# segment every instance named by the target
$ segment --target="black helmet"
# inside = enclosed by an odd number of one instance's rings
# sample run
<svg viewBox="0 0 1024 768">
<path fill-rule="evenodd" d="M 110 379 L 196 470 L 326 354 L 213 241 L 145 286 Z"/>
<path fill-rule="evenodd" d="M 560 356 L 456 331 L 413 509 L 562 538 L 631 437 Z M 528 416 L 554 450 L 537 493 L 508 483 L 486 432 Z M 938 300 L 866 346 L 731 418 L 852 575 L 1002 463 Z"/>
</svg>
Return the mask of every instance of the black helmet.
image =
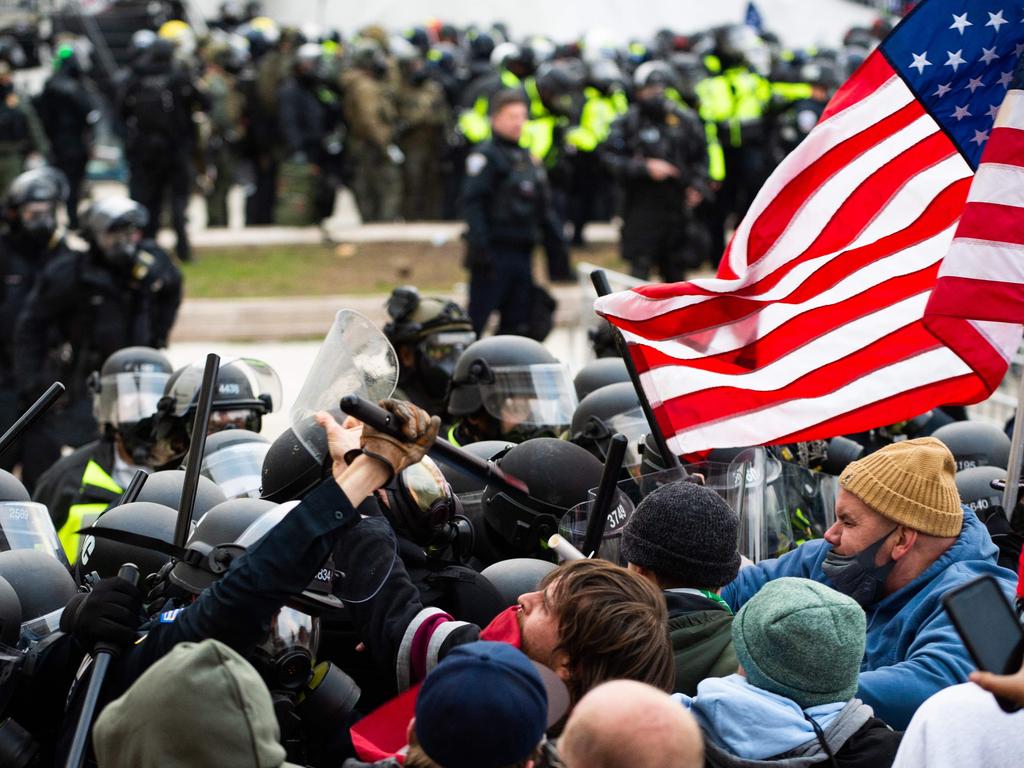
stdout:
<svg viewBox="0 0 1024 768">
<path fill-rule="evenodd" d="M 481 493 L 486 484 L 485 480 L 446 460 L 443 456 L 439 455 L 434 461 L 439 467 L 455 493 L 461 497 L 465 494 L 474 492 Z M 463 450 L 481 459 L 490 460 L 499 454 L 514 446 L 512 442 L 500 440 L 487 440 L 470 443 L 462 447 Z"/>
<path fill-rule="evenodd" d="M 223 361 L 218 371 L 208 435 L 225 428 L 243 428 L 259 433 L 262 424 L 261 417 L 279 406 L 282 398 L 280 379 L 272 367 L 262 361 L 251 358 L 237 358 Z M 164 396 L 170 400 L 162 405 L 163 409 L 184 420 L 189 428 L 194 417 L 205 366 L 203 361 L 174 372 L 168 383 Z"/>
<path fill-rule="evenodd" d="M 25 502 L 31 501 L 31 497 L 24 485 L 12 474 L 6 470 L 0 469 L 0 502 L 6 501 Z"/>
<path fill-rule="evenodd" d="M 616 62 L 609 59 L 601 58 L 590 63 L 588 69 L 588 79 L 591 85 L 596 88 L 603 94 L 608 95 L 617 91 L 624 91 L 626 87 L 626 78 L 621 69 Z"/>
<path fill-rule="evenodd" d="M 20 601 L 15 590 L 7 580 L 0 576 L 0 644 L 10 647 L 16 647 L 19 640 L 22 621 L 22 611 Z"/>
<path fill-rule="evenodd" d="M 248 527 L 276 505 L 272 502 L 258 499 L 240 498 L 225 501 L 212 508 L 201 517 L 187 542 L 187 548 L 197 550 L 205 555 L 218 546 L 234 543 Z M 198 594 L 215 581 L 217 576 L 207 571 L 183 562 L 177 562 L 169 574 L 170 582 L 194 594 Z"/>
<path fill-rule="evenodd" d="M 474 61 L 488 62 L 495 48 L 495 41 L 492 35 L 485 31 L 474 30 L 467 35 L 469 43 L 470 58 Z"/>
<path fill-rule="evenodd" d="M 609 443 L 613 434 L 620 433 L 625 435 L 630 443 L 624 465 L 628 467 L 640 464 L 639 445 L 650 430 L 635 389 L 630 381 L 605 386 L 592 392 L 581 400 L 575 411 L 570 429 L 570 440 L 589 451 L 602 462 L 606 459 Z"/>
<path fill-rule="evenodd" d="M 121 271 L 130 270 L 135 262 L 141 237 L 141 230 L 147 225 L 149 218 L 147 211 L 142 205 L 126 197 L 112 197 L 98 200 L 88 207 L 81 219 L 81 233 L 104 261 L 111 267 Z"/>
<path fill-rule="evenodd" d="M 691 100 L 696 98 L 696 90 L 699 83 L 707 77 L 708 70 L 701 56 L 693 52 L 680 51 L 673 54 L 669 60 L 678 77 L 679 90 L 684 99 L 693 104 Z"/>
<path fill-rule="evenodd" d="M 27 171 L 17 176 L 11 183 L 7 191 L 5 205 L 9 208 L 16 208 L 31 202 L 42 202 L 54 204 L 66 201 L 68 197 L 68 182 L 66 176 L 58 169 L 47 166 Z"/>
<path fill-rule="evenodd" d="M 602 464 L 583 448 L 565 441 L 549 438 L 534 438 L 515 446 L 495 461 L 503 471 L 524 481 L 530 489 L 530 496 L 507 490 L 501 485 L 488 483 L 483 492 L 483 512 L 486 523 L 519 556 L 535 556 L 545 552 L 541 543 L 557 532 L 560 519 L 571 508 L 590 499 L 590 491 L 599 485 L 603 470 Z"/>
<path fill-rule="evenodd" d="M 481 572 L 495 588 L 501 596 L 507 606 L 513 606 L 517 604 L 519 596 L 537 590 L 540 583 L 551 571 L 557 568 L 556 564 L 532 558 L 511 558 L 490 565 Z"/>
<path fill-rule="evenodd" d="M 179 470 L 165 470 L 150 474 L 147 478 L 137 500 L 163 505 L 175 510 L 179 507 L 186 473 Z M 192 520 L 197 520 L 210 509 L 226 500 L 224 493 L 214 482 L 200 475 L 198 483 Z"/>
<path fill-rule="evenodd" d="M 656 60 L 643 63 L 637 68 L 634 74 L 634 86 L 637 90 L 656 85 L 666 88 L 673 88 L 678 89 L 678 76 L 671 66 L 665 62 Z"/>
<path fill-rule="evenodd" d="M 522 336 L 500 335 L 477 340 L 465 350 L 455 366 L 447 409 L 452 416 L 464 416 L 474 414 L 482 410 L 498 421 L 513 421 L 518 432 L 524 434 L 559 433 L 569 424 L 577 403 L 576 396 L 565 366 L 537 341 Z"/>
<path fill-rule="evenodd" d="M 88 241 L 95 243 L 100 235 L 124 228 L 134 228 L 141 229 L 145 227 L 149 219 L 149 214 L 143 205 L 126 197 L 115 196 L 100 199 L 90 205 L 84 214 L 82 232 Z"/>
<path fill-rule="evenodd" d="M 445 397 L 456 363 L 462 354 L 477 338 L 470 319 L 455 302 L 437 297 L 420 297 L 414 286 L 395 288 L 386 304 L 390 320 L 384 327 L 384 333 L 396 350 L 405 345 L 413 347 L 415 358 L 412 367 L 403 365 L 402 378 L 411 377 L 422 386 L 430 397 L 440 401 Z"/>
<path fill-rule="evenodd" d="M 16 593 L 21 606 L 23 626 L 48 616 L 51 631 L 56 630 L 58 614 L 77 591 L 77 586 L 67 569 L 51 555 L 33 550 L 21 549 L 0 552 L 0 576 L 10 584 Z M 48 634 L 40 631 L 36 636 Z"/>
<path fill-rule="evenodd" d="M 272 443 L 266 438 L 249 430 L 231 429 L 214 433 L 207 438 L 202 462 L 201 475 L 213 481 L 228 498 L 256 498 L 260 496 L 262 465 Z"/>
<path fill-rule="evenodd" d="M 81 575 L 94 571 L 104 578 L 116 576 L 122 565 L 132 563 L 138 566 L 141 579 L 156 573 L 170 560 L 169 556 L 143 546 L 128 544 L 89 534 L 84 536 L 78 563 Z M 93 523 L 93 528 L 122 531 L 152 538 L 172 544 L 177 518 L 177 510 L 163 504 L 144 501 L 138 501 L 109 508 Z"/>
<path fill-rule="evenodd" d="M 958 471 L 955 476 L 956 485 L 962 504 L 968 507 L 984 522 L 992 515 L 998 513 L 1006 516 L 1006 512 L 1003 506 L 1003 497 L 1002 492 L 992 488 L 992 480 L 1006 481 L 1006 471 L 998 467 L 990 466 L 977 466 Z"/>
<path fill-rule="evenodd" d="M 167 357 L 155 349 L 144 347 L 129 347 L 116 351 L 105 360 L 100 371 L 91 376 L 89 382 L 93 395 L 93 413 L 101 429 L 110 436 L 116 433 L 120 435 L 135 464 L 142 466 L 151 466 L 155 464 L 150 455 L 154 439 L 154 419 L 167 382 L 173 369 Z"/>
<path fill-rule="evenodd" d="M 261 498 L 277 503 L 301 499 L 329 475 L 331 466 L 325 430 L 316 422 L 315 416 L 307 416 L 280 434 L 271 445 L 264 458 L 261 470 Z M 331 411 L 340 422 L 345 418 L 339 411 Z M 311 452 L 310 448 L 324 459 L 319 461 Z"/>
<path fill-rule="evenodd" d="M 1010 441 L 1003 431 L 996 426 L 980 422 L 962 421 L 945 425 L 934 431 L 932 436 L 943 442 L 954 456 L 958 471 L 972 467 L 993 466 L 1006 470 L 1009 459 Z"/>
<path fill-rule="evenodd" d="M 571 115 L 574 105 L 574 97 L 580 94 L 585 83 L 586 71 L 583 63 L 577 60 L 573 62 L 563 60 L 542 63 L 538 68 L 535 75 L 535 82 L 538 93 L 545 107 L 553 113 L 563 116 Z"/>
<path fill-rule="evenodd" d="M 577 398 L 581 401 L 594 391 L 610 384 L 631 381 L 625 361 L 619 357 L 605 357 L 590 362 L 583 366 L 574 378 L 574 387 L 577 394 Z"/>
</svg>

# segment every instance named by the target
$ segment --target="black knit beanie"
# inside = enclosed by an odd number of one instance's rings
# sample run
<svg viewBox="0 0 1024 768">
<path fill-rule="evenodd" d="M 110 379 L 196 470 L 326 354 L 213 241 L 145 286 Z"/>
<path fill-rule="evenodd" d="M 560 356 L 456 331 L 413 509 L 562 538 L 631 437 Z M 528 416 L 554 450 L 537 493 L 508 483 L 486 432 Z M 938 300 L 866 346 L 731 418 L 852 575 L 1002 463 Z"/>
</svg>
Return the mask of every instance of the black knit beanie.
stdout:
<svg viewBox="0 0 1024 768">
<path fill-rule="evenodd" d="M 691 482 L 680 481 L 662 486 L 644 498 L 635 510 L 623 531 L 621 553 L 627 561 L 650 570 L 660 577 L 676 581 L 684 586 L 718 588 L 730 583 L 737 575 L 740 563 L 738 548 L 738 517 L 723 498 L 710 489 Z"/>
</svg>

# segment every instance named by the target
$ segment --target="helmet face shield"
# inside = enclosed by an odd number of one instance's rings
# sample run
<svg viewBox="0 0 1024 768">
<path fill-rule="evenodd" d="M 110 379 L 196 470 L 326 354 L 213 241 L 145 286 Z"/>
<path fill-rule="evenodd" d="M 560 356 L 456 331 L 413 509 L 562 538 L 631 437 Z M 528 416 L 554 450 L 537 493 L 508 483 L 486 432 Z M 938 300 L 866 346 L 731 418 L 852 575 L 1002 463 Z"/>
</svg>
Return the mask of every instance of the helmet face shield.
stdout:
<svg viewBox="0 0 1024 768">
<path fill-rule="evenodd" d="M 481 400 L 487 412 L 502 424 L 503 433 L 518 427 L 550 427 L 557 430 L 567 427 L 571 422 L 577 403 L 574 385 L 566 367 L 558 362 L 520 366 L 496 367 L 491 369 L 491 381 L 479 385 Z"/>
<path fill-rule="evenodd" d="M 21 628 L 21 639 L 18 646 L 23 650 L 29 650 L 38 643 L 59 630 L 60 619 L 64 609 L 64 606 L 42 616 L 22 623 Z"/>
<path fill-rule="evenodd" d="M 99 393 L 96 399 L 94 414 L 99 424 L 109 424 L 115 427 L 137 423 L 155 414 L 170 374 L 159 372 L 122 372 L 116 374 L 101 376 L 99 383 Z"/>
<path fill-rule="evenodd" d="M 273 679 L 267 681 L 273 689 L 298 690 L 304 687 L 309 680 L 319 647 L 320 620 L 287 606 L 280 609 L 271 621 L 271 629 L 265 640 L 255 647 L 256 656 L 261 660 L 264 673 Z"/>
<path fill-rule="evenodd" d="M 254 441 L 229 445 L 211 454 L 204 456 L 201 473 L 217 484 L 228 498 L 259 498 L 262 481 L 261 475 L 263 462 L 270 447 L 269 443 L 261 441 Z"/>
<path fill-rule="evenodd" d="M 34 502 L 19 502 L 9 501 L 0 503 L 0 551 L 17 550 L 21 549 L 39 551 L 51 555 L 67 567 L 68 562 L 55 530 L 53 522 L 45 505 Z"/>
<path fill-rule="evenodd" d="M 428 335 L 419 342 L 418 348 L 424 359 L 432 366 L 441 370 L 449 377 L 453 374 L 456 362 L 466 348 L 476 340 L 476 334 L 471 331 L 439 331 Z"/>
<path fill-rule="evenodd" d="M 611 434 L 621 434 L 625 436 L 628 442 L 625 456 L 623 462 L 623 467 L 629 470 L 638 471 L 641 461 L 640 446 L 643 442 L 646 435 L 650 433 L 650 427 L 642 408 L 638 407 L 624 413 L 615 415 L 607 421 Z"/>
<path fill-rule="evenodd" d="M 254 409 L 261 413 L 271 412 L 280 404 L 282 397 L 281 381 L 275 371 L 263 361 L 250 358 L 237 358 L 222 362 L 219 368 L 213 401 L 213 410 Z M 179 373 L 167 394 L 173 401 L 173 416 L 183 417 L 196 406 L 205 368 L 205 360 L 193 364 Z"/>
<path fill-rule="evenodd" d="M 634 504 L 623 490 L 626 484 L 620 484 L 620 489 L 615 500 L 615 505 L 607 515 L 603 533 L 594 556 L 623 566 L 627 563 L 621 554 L 621 541 L 624 528 L 635 510 Z M 590 499 L 571 508 L 560 520 L 558 533 L 580 551 L 583 550 L 589 521 L 592 516 L 597 494 L 595 490 L 590 491 Z"/>
</svg>

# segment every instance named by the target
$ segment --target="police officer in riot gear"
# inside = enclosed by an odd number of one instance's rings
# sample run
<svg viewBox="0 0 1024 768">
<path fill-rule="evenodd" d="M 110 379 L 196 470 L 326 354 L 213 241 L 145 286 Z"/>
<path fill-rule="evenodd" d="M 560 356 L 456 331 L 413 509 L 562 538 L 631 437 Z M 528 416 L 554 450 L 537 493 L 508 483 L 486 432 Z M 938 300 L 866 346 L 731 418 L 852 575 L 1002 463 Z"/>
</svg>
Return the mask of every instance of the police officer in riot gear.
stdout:
<svg viewBox="0 0 1024 768">
<path fill-rule="evenodd" d="M 142 229 L 148 217 L 144 208 L 128 198 L 112 197 L 95 202 L 85 213 L 83 233 L 89 243 L 88 252 L 66 252 L 48 262 L 26 302 L 17 326 L 15 366 L 23 400 L 30 403 L 54 379 L 65 383 L 69 392 L 43 419 L 40 426 L 47 430 L 46 443 L 24 457 L 25 477 L 33 481 L 59 457 L 61 445 L 80 446 L 96 437 L 96 424 L 92 411 L 92 399 L 86 379 L 114 352 L 129 346 L 165 347 L 181 298 L 181 274 L 165 252 L 152 242 L 142 239 Z"/>
<path fill-rule="evenodd" d="M 476 341 L 465 350 L 455 366 L 446 410 L 453 423 L 447 433 L 448 440 L 455 445 L 499 439 L 517 443 L 538 436 L 558 437 L 569 425 L 577 403 L 574 387 L 567 370 L 546 348 L 534 340 L 518 336 L 495 336 Z"/>
<path fill-rule="evenodd" d="M 529 107 L 525 97 L 516 90 L 498 92 L 491 100 L 492 139 L 480 145 L 467 157 L 463 196 L 464 216 L 468 224 L 466 260 L 470 273 L 468 313 L 479 336 L 494 310 L 500 313 L 499 334 L 524 334 L 529 332 L 531 307 L 535 289 L 531 272 L 533 248 L 542 241 L 564 247 L 560 222 L 555 213 L 545 172 L 519 144 Z"/>
<path fill-rule="evenodd" d="M 13 332 L 20 314 L 40 272 L 51 258 L 68 251 L 67 244 L 57 230 L 57 208 L 67 197 L 67 182 L 57 169 L 45 167 L 25 172 L 16 178 L 7 192 L 3 210 L 4 228 L 0 236 L 0 326 L 10 330 L 0 340 L 0 425 L 5 428 L 14 422 L 20 414 L 19 399 L 20 388 L 15 376 L 15 337 Z M 0 459 L 0 466 L 11 470 L 20 460 L 23 452 L 33 453 L 33 446 L 41 432 L 32 429 Z"/>
<path fill-rule="evenodd" d="M 383 329 L 396 352 L 400 367 L 398 387 L 394 397 L 410 401 L 432 414 L 443 415 L 449 385 L 456 362 L 465 349 L 477 339 L 469 319 L 460 307 L 452 301 L 435 297 L 421 297 L 415 287 L 402 287 L 394 289 L 386 305 L 390 320 Z"/>
<path fill-rule="evenodd" d="M 41 476 L 34 493 L 34 500 L 47 505 L 69 562 L 74 563 L 78 557 L 80 543 L 77 531 L 88 525 L 116 500 L 138 469 L 149 471 L 161 462 L 153 454 L 153 418 L 173 367 L 166 357 L 154 349 L 143 347 L 130 347 L 111 354 L 97 373 L 90 377 L 89 386 L 93 396 L 93 411 L 100 428 L 100 437 L 58 461 Z"/>
<path fill-rule="evenodd" d="M 229 428 L 259 433 L 264 415 L 273 411 L 282 401 L 280 378 L 268 364 L 252 358 L 240 358 L 222 361 L 218 373 L 211 413 L 207 428 L 208 436 Z M 168 380 L 163 397 L 159 403 L 155 426 L 156 450 L 164 461 L 163 468 L 177 467 L 189 448 L 204 366 L 202 363 L 196 363 L 174 372 Z"/>
<path fill-rule="evenodd" d="M 632 275 L 646 280 L 655 266 L 664 282 L 682 281 L 689 257 L 686 231 L 693 210 L 707 195 L 708 154 L 704 130 L 696 115 L 671 101 L 666 95 L 667 89 L 676 87 L 676 74 L 665 62 L 651 61 L 638 67 L 634 76 L 636 100 L 627 113 L 615 121 L 601 150 L 606 167 L 619 183 L 623 193 L 621 249 L 623 258 L 631 263 Z"/>
</svg>

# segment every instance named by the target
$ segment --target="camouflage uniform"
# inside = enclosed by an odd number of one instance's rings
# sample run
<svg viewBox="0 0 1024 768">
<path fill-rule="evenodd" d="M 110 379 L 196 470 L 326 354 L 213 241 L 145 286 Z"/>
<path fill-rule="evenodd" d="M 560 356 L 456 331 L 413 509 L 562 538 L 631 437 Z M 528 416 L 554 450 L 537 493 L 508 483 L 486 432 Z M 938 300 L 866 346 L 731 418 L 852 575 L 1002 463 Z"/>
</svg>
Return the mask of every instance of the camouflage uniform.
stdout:
<svg viewBox="0 0 1024 768">
<path fill-rule="evenodd" d="M 210 69 L 201 84 L 210 101 L 209 119 L 210 123 L 210 133 L 206 154 L 206 162 L 214 170 L 212 184 L 206 198 L 209 227 L 225 227 L 228 223 L 227 197 L 236 175 L 238 145 L 244 134 L 242 119 L 246 101 L 239 91 L 236 78 L 221 69 Z"/>
<path fill-rule="evenodd" d="M 437 81 L 426 80 L 418 84 L 404 81 L 398 93 L 398 108 L 400 131 L 398 144 L 404 155 L 402 216 L 407 221 L 439 219 L 441 212 L 441 157 L 443 149 L 444 133 L 449 117 L 449 111 L 443 90 Z"/>
<path fill-rule="evenodd" d="M 392 94 L 385 84 L 364 70 L 356 69 L 343 75 L 344 115 L 348 131 L 348 155 L 351 160 L 352 189 L 363 221 L 391 221 L 399 218 L 402 196 L 402 168 L 389 157 L 388 147 L 395 142 L 396 111 Z"/>
</svg>

